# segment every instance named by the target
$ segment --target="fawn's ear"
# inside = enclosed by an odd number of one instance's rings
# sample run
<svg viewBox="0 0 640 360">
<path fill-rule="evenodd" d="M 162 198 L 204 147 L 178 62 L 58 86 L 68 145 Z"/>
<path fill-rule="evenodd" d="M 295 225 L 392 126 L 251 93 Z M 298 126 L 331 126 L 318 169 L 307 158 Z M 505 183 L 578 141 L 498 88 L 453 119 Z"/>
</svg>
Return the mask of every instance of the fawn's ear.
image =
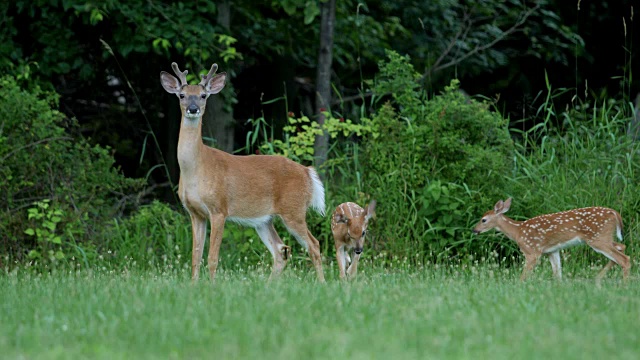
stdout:
<svg viewBox="0 0 640 360">
<path fill-rule="evenodd" d="M 497 214 L 503 213 L 502 212 L 504 206 L 504 202 L 501 200 L 499 200 L 494 206 L 494 212 Z"/>
<path fill-rule="evenodd" d="M 348 223 L 348 219 L 349 220 L 344 214 L 340 213 L 341 214 L 336 214 L 335 218 L 334 218 L 336 223 Z"/>
<path fill-rule="evenodd" d="M 502 213 L 506 213 L 510 208 L 512 200 L 512 198 L 511 197 L 506 200 L 505 200 L 501 214 Z"/>
<path fill-rule="evenodd" d="M 372 200 L 368 205 L 365 211 L 365 221 L 367 221 L 368 223 L 369 219 L 370 219 L 375 216 L 375 210 L 376 204 L 377 204 L 375 200 Z"/>
<path fill-rule="evenodd" d="M 161 83 L 164 89 L 169 93 L 175 94 L 179 93 L 181 89 L 181 85 L 178 79 L 170 74 L 164 71 L 161 71 L 160 75 L 161 81 Z"/>
</svg>

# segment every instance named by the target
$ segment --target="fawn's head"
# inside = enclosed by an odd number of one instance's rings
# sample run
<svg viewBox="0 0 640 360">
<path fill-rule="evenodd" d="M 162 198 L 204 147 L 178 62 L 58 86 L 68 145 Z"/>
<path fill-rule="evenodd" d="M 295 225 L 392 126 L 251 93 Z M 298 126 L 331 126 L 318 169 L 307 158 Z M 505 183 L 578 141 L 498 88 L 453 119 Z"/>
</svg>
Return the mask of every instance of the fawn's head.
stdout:
<svg viewBox="0 0 640 360">
<path fill-rule="evenodd" d="M 183 72 L 180 71 L 177 64 L 174 61 L 171 66 L 178 78 L 177 78 L 162 70 L 160 74 L 162 87 L 169 93 L 176 94 L 180 100 L 180 106 L 184 117 L 188 119 L 196 119 L 201 117 L 204 113 L 208 96 L 219 93 L 224 87 L 226 79 L 226 73 L 215 74 L 218 68 L 218 64 L 213 64 L 207 75 L 202 75 L 202 79 L 198 85 L 189 85 L 186 80 L 187 70 Z"/>
<path fill-rule="evenodd" d="M 363 212 L 358 212 L 352 216 L 348 216 L 343 213 L 336 214 L 335 223 L 343 223 L 347 225 L 347 234 L 355 243 L 355 253 L 358 254 L 362 253 L 369 220 L 375 215 L 376 200 L 372 200 Z"/>
<path fill-rule="evenodd" d="M 508 199 L 504 201 L 500 200 L 495 204 L 494 209 L 489 211 L 485 213 L 481 219 L 474 228 L 473 231 L 476 235 L 477 234 L 493 229 L 497 226 L 497 222 L 500 216 L 508 211 L 512 202 L 512 198 L 508 198 Z"/>
</svg>

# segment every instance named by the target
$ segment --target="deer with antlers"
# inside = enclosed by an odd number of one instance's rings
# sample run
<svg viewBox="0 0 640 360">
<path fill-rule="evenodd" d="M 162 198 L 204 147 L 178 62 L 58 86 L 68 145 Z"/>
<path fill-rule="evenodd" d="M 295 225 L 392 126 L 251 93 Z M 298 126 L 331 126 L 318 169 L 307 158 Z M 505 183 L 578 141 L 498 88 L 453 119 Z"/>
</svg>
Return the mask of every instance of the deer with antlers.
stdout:
<svg viewBox="0 0 640 360">
<path fill-rule="evenodd" d="M 365 209 L 352 202 L 341 203 L 335 210 L 331 219 L 331 228 L 335 244 L 337 261 L 340 273 L 340 278 L 345 280 L 346 276 L 353 279 L 357 274 L 357 268 L 360 256 L 362 252 L 365 238 L 369 221 L 375 214 L 376 201 L 372 200 Z M 354 251 L 353 262 L 349 254 L 350 250 Z M 345 271 L 347 265 L 350 267 Z"/>
<path fill-rule="evenodd" d="M 524 221 L 515 221 L 503 215 L 510 209 L 512 199 L 508 198 L 505 202 L 501 200 L 496 203 L 493 210 L 486 212 L 472 231 L 476 234 L 495 228 L 517 243 L 525 258 L 525 265 L 520 279 L 524 281 L 530 271 L 531 272 L 543 254 L 548 255 L 555 277 L 561 279 L 562 275 L 560 250 L 573 246 L 584 243 L 610 260 L 599 273 L 597 277 L 598 282 L 610 268 L 617 264 L 623 269 L 623 279 L 628 277 L 630 266 L 630 258 L 624 254 L 626 246 L 613 240 L 615 236 L 621 241 L 623 226 L 620 214 L 615 210 L 603 207 L 592 207 L 576 209 L 550 214 L 540 215 Z"/>
<path fill-rule="evenodd" d="M 178 97 L 182 114 L 179 136 L 177 154 L 180 171 L 178 194 L 183 205 L 190 215 L 192 226 L 192 279 L 197 281 L 204 248 L 207 220 L 211 225 L 208 265 L 211 280 L 215 278 L 224 225 L 227 220 L 253 227 L 273 257 L 272 278 L 280 274 L 285 267 L 290 249 L 279 237 L 273 225 L 274 217 L 279 216 L 291 234 L 309 253 L 320 282 L 324 282 L 319 243 L 307 229 L 306 214 L 309 206 L 324 216 L 324 188 L 314 168 L 306 167 L 284 157 L 263 155 L 247 156 L 236 156 L 204 145 L 201 137 L 202 121 L 208 96 L 221 92 L 225 85 L 226 73 L 215 74 L 219 66 L 213 64 L 207 75 L 203 75 L 199 85 L 189 85 L 186 80 L 187 70 L 181 72 L 176 63 L 171 64 L 177 78 L 164 71 L 160 74 L 161 84 L 166 91 Z"/>
</svg>

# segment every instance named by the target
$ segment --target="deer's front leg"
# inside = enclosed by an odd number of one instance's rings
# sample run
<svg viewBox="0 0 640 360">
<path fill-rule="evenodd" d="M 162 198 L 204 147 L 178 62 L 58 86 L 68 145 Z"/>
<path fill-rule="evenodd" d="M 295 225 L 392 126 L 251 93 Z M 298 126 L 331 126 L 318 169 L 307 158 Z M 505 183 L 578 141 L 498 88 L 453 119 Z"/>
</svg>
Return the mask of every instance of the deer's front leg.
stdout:
<svg viewBox="0 0 640 360">
<path fill-rule="evenodd" d="M 202 218 L 195 214 L 191 213 L 190 214 L 192 226 L 192 282 L 198 281 L 199 277 L 200 266 L 202 259 L 206 233 L 206 228 L 207 222 L 205 218 Z"/>
<path fill-rule="evenodd" d="M 336 256 L 340 274 L 340 279 L 345 279 L 346 275 L 345 270 L 346 266 L 345 261 L 346 261 L 345 246 L 343 245 L 336 245 Z"/>
<path fill-rule="evenodd" d="M 527 277 L 530 272 L 532 271 L 536 264 L 538 260 L 538 256 L 532 255 L 525 255 L 525 263 L 522 274 L 521 273 L 520 281 L 524 281 Z"/>
<path fill-rule="evenodd" d="M 212 214 L 210 218 L 211 225 L 210 240 L 210 247 L 208 257 L 208 265 L 210 276 L 211 281 L 215 280 L 215 276 L 218 264 L 219 252 L 220 247 L 224 228 L 225 219 L 224 215 L 220 214 Z"/>
<path fill-rule="evenodd" d="M 358 264 L 361 254 L 354 254 L 354 258 L 353 258 L 352 262 L 347 271 L 347 274 L 351 280 L 353 278 L 356 276 L 357 276 L 357 268 Z"/>
</svg>

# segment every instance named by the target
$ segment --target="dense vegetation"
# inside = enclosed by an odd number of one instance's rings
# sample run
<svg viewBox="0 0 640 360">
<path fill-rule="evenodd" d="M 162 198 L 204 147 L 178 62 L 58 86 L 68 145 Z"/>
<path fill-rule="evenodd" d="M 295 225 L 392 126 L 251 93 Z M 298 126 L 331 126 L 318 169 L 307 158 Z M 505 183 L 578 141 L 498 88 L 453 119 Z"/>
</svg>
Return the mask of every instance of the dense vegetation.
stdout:
<svg viewBox="0 0 640 360">
<path fill-rule="evenodd" d="M 538 109 L 545 121 L 526 131 L 512 129 L 489 100 L 469 98 L 460 92 L 455 80 L 438 95 L 430 95 L 421 88 L 409 59 L 390 52 L 371 88 L 377 94 L 393 94 L 390 98 L 373 98 L 371 117 L 356 122 L 332 117 L 321 127 L 307 117 L 290 117 L 283 140 L 270 140 L 273 132 L 263 119 L 256 120 L 245 150 L 281 154 L 303 162 L 313 161 L 313 136 L 324 129 L 332 135 L 330 159 L 320 167 L 326 178 L 328 210 L 345 201 L 378 201 L 377 219 L 372 226 L 367 255 L 383 263 L 406 257 L 413 264 L 446 262 L 461 256 L 489 257 L 494 252 L 509 260 L 516 249 L 507 239 L 493 242 L 489 236 L 473 237 L 469 228 L 498 199 L 514 196 L 513 215 L 520 218 L 581 206 L 600 205 L 619 209 L 625 221 L 627 238 L 633 238 L 639 227 L 640 192 L 632 185 L 639 182 L 638 143 L 626 133 L 631 108 L 618 102 L 586 104 L 558 111 L 552 101 L 557 92 L 549 87 L 547 100 Z M 55 95 L 35 89 L 30 92 L 20 89 L 12 77 L 4 77 L 0 92 L 20 95 L 21 102 L 8 101 L 1 107 L 6 120 L 1 134 L 3 169 L 7 196 L 1 225 L 4 233 L 5 261 L 37 260 L 44 264 L 92 263 L 99 256 L 117 260 L 111 263 L 154 267 L 171 263 L 178 267 L 190 259 L 191 244 L 189 222 L 184 213 L 158 201 L 138 207 L 130 216 L 113 218 L 115 214 L 139 205 L 135 190 L 142 181 L 124 178 L 116 169 L 108 149 L 90 145 L 73 131 L 73 121 L 61 127 L 66 118 L 56 111 Z M 224 237 L 223 265 L 269 263 L 268 253 L 252 230 L 229 225 Z M 328 219 L 313 215 L 310 221 L 328 256 L 331 242 Z M 605 260 L 596 254 L 575 249 L 589 260 Z M 633 256 L 637 251 L 631 246 L 628 252 Z"/>
<path fill-rule="evenodd" d="M 321 111 L 326 120 L 320 125 L 313 109 L 313 85 L 304 79 L 314 71 L 322 2 L 286 0 L 258 6 L 251 2 L 173 3 L 151 2 L 138 6 L 118 1 L 44 1 L 4 4 L 0 66 L 7 74 L 0 79 L 0 191 L 0 250 L 3 266 L 92 266 L 100 258 L 111 259 L 111 266 L 181 266 L 191 258 L 190 224 L 175 197 L 177 118 L 176 102 L 160 90 L 155 75 L 175 59 L 191 70 L 190 79 L 214 60 L 232 76 L 230 86 L 208 108 L 204 137 L 208 143 L 243 154 L 279 154 L 320 169 L 327 189 L 327 210 L 346 200 L 364 203 L 375 198 L 379 204 L 365 256 L 383 264 L 405 258 L 413 265 L 495 256 L 511 266 L 516 248 L 502 237 L 473 237 L 468 229 L 499 199 L 514 196 L 513 216 L 518 218 L 592 204 L 613 207 L 624 215 L 626 238 L 636 238 L 640 205 L 639 178 L 634 113 L 632 71 L 635 58 L 631 38 L 634 30 L 631 16 L 617 39 L 624 51 L 611 65 L 618 75 L 611 84 L 596 77 L 599 88 L 591 89 L 579 70 L 597 63 L 589 44 L 600 41 L 580 24 L 585 13 L 592 24 L 607 23 L 609 16 L 598 16 L 599 6 L 584 4 L 575 23 L 567 20 L 568 8 L 559 2 L 432 2 L 421 6 L 408 2 L 359 3 L 344 1 L 336 7 L 336 38 L 334 48 L 334 103 Z M 223 242 L 223 267 L 271 263 L 268 254 L 252 230 L 229 225 Z M 329 219 L 310 214 L 310 222 L 327 258 L 332 258 Z M 314 142 L 317 135 L 329 134 L 329 155 L 325 163 L 315 163 Z M 536 71 L 513 83 L 514 73 L 534 63 Z M 601 258 L 585 250 L 573 250 L 587 261 Z M 251 81 L 251 77 L 267 68 L 266 61 L 276 69 Z M 630 6 L 611 8 L 628 18 Z M 296 248 L 296 261 L 305 262 L 301 248 Z M 553 80 L 576 87 L 553 88 Z M 222 122 L 226 130 L 206 128 Z M 277 75 L 285 87 L 272 85 Z M 469 90 L 491 95 L 468 96 Z M 515 91 L 523 96 L 517 101 L 510 95 Z M 496 80 L 479 86 L 489 76 Z"/>
</svg>

